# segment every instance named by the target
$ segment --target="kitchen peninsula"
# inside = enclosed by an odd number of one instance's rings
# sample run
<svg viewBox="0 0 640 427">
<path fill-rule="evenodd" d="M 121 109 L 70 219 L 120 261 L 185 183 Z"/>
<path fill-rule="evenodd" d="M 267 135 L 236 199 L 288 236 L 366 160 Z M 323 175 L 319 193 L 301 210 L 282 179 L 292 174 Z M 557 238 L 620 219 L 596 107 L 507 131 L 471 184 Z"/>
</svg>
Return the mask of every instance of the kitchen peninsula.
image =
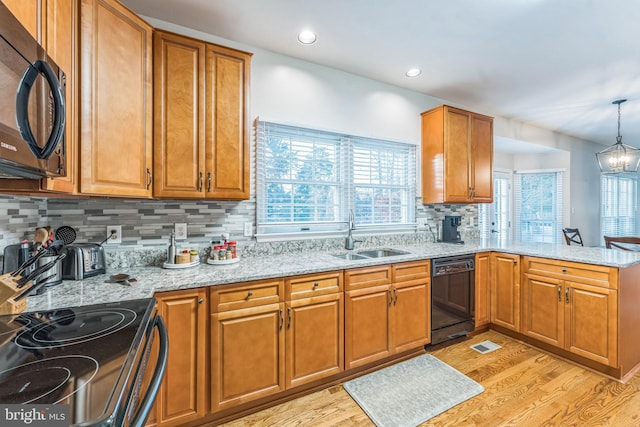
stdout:
<svg viewBox="0 0 640 427">
<path fill-rule="evenodd" d="M 28 299 L 28 310 L 42 310 L 151 297 L 158 298 L 160 312 L 167 322 L 170 346 L 167 373 L 162 387 L 173 390 L 170 403 L 161 391 L 154 414 L 160 425 L 166 422 L 194 425 L 222 422 L 331 385 L 425 352 L 424 344 L 429 342 L 430 304 L 430 286 L 430 259 L 459 255 L 475 255 L 475 331 L 490 328 L 622 381 L 634 375 L 640 362 L 640 333 L 637 303 L 640 299 L 640 253 L 605 249 L 548 244 L 490 243 L 472 244 L 432 243 L 386 247 L 409 252 L 402 255 L 356 260 L 335 257 L 348 251 L 304 252 L 246 258 L 235 264 L 222 266 L 204 264 L 188 269 L 163 269 L 157 266 L 108 269 L 107 274 L 79 281 L 66 281 Z M 388 328 L 381 349 L 361 339 L 369 328 Z M 109 275 L 125 272 L 138 280 L 131 286 L 109 282 Z M 410 318 L 419 320 L 404 324 L 401 333 L 392 325 Z M 244 371 L 243 366 L 252 366 L 253 376 L 233 375 Z M 401 304 L 388 303 L 388 295 L 396 293 Z M 180 352 L 171 353 L 171 342 Z M 261 351 L 246 352 L 247 346 Z M 356 313 L 370 313 L 364 319 Z M 413 316 L 422 307 L 424 314 Z"/>
</svg>

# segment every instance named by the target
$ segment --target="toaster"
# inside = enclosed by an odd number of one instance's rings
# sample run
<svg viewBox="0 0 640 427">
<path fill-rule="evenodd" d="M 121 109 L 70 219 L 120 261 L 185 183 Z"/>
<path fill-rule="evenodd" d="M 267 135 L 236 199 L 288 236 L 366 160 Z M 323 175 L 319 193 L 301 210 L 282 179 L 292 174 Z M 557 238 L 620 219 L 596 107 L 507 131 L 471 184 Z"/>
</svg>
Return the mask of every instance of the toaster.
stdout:
<svg viewBox="0 0 640 427">
<path fill-rule="evenodd" d="M 79 280 L 106 273 L 106 265 L 104 249 L 101 245 L 90 243 L 76 243 L 67 245 L 61 249 L 66 253 L 66 257 L 62 261 L 62 279 Z"/>
</svg>

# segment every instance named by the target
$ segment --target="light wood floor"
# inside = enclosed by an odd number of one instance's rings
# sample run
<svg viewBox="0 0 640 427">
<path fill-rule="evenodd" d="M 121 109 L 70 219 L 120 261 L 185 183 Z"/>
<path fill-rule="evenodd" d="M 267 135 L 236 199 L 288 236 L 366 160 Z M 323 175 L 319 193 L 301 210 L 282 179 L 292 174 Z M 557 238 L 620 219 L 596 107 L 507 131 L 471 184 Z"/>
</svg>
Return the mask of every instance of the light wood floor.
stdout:
<svg viewBox="0 0 640 427">
<path fill-rule="evenodd" d="M 432 354 L 481 384 L 486 389 L 483 393 L 427 421 L 421 426 L 516 426 L 520 427 L 557 426 L 608 426 L 623 427 L 640 426 L 640 373 L 625 385 L 539 351 L 496 332 L 489 331 L 457 344 L 431 352 Z M 295 426 L 373 426 L 372 422 L 344 390 L 342 386 L 336 386 L 274 407 L 226 424 L 225 427 L 264 426 L 290 427 Z M 469 348 L 473 343 L 489 340 L 503 347 L 484 355 Z"/>
</svg>

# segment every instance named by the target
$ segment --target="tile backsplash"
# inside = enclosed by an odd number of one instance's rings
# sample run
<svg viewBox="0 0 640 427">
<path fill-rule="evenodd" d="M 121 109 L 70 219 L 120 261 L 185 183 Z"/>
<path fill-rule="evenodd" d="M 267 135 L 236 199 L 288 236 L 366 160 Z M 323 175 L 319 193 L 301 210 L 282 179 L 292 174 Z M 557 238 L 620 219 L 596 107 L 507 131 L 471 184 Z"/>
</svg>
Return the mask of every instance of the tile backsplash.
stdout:
<svg viewBox="0 0 640 427">
<path fill-rule="evenodd" d="M 255 225 L 256 199 L 243 201 L 144 200 L 109 198 L 74 199 L 44 198 L 0 195 L 0 210 L 3 214 L 0 218 L 0 256 L 6 245 L 17 243 L 26 238 L 32 241 L 35 227 L 48 225 L 55 229 L 63 225 L 72 226 L 77 232 L 76 241 L 98 243 L 104 240 L 107 225 L 122 225 L 122 241 L 121 250 L 147 250 L 156 254 L 152 263 L 156 263 L 166 247 L 175 223 L 188 223 L 188 242 L 204 248 L 213 238 L 217 239 L 223 231 L 230 234 L 232 240 L 237 240 L 245 255 L 259 255 L 267 253 L 299 252 L 304 250 L 337 249 L 343 248 L 344 238 L 334 239 L 303 240 L 292 242 L 273 242 L 257 243 L 254 239 L 243 236 L 244 225 L 247 221 Z M 445 215 L 461 215 L 463 219 L 461 230 L 462 238 L 471 242 L 479 239 L 478 227 L 470 226 L 470 217 L 477 225 L 478 212 L 477 205 L 422 205 L 418 198 L 416 204 L 416 218 L 425 218 L 434 231 Z M 395 235 L 374 235 L 365 237 L 363 246 L 376 246 L 406 242 L 432 241 L 433 235 L 427 231 L 420 231 Z"/>
</svg>

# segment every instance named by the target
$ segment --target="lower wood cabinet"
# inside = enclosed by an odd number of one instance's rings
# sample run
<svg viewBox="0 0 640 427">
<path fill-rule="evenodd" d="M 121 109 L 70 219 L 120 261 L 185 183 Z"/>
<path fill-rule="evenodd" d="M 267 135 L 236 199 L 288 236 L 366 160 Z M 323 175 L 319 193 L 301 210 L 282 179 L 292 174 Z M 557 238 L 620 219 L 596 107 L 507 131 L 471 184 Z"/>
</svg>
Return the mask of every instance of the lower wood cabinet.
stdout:
<svg viewBox="0 0 640 427">
<path fill-rule="evenodd" d="M 492 253 L 490 266 L 491 272 L 491 304 L 490 313 L 491 323 L 501 326 L 514 331 L 520 331 L 520 255 L 501 253 Z"/>
<path fill-rule="evenodd" d="M 476 329 L 484 327 L 490 323 L 490 285 L 491 281 L 490 272 L 490 266 L 491 252 L 484 252 L 482 253 L 477 253 L 475 257 L 475 327 Z"/>
<path fill-rule="evenodd" d="M 430 339 L 430 269 L 428 260 L 394 265 L 367 267 L 345 271 L 345 368 L 349 369 L 364 365 L 397 353 L 419 347 L 428 343 Z"/>
<path fill-rule="evenodd" d="M 618 285 L 613 268 L 524 257 L 523 293 L 523 333 L 533 338 L 603 364 L 614 367 L 618 366 L 618 299 L 617 290 L 609 288 Z"/>
<path fill-rule="evenodd" d="M 207 318 L 206 289 L 200 288 L 179 291 L 163 292 L 155 295 L 158 301 L 158 311 L 167 325 L 169 345 L 167 367 L 153 410 L 146 425 L 169 426 L 178 426 L 204 417 L 207 413 L 206 400 L 206 379 L 204 373 L 206 372 Z"/>
<path fill-rule="evenodd" d="M 339 373 L 344 369 L 342 271 L 254 282 L 211 289 L 211 408 L 213 412 L 226 409 Z"/>
</svg>

